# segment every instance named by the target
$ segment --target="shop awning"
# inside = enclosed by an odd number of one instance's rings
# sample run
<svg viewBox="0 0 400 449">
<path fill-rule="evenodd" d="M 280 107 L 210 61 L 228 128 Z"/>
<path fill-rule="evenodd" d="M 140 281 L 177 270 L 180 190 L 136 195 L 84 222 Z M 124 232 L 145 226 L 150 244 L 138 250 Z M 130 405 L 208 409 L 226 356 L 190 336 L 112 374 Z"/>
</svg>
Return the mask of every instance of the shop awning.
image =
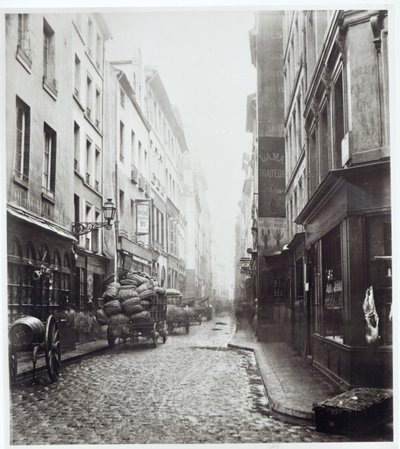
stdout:
<svg viewBox="0 0 400 449">
<path fill-rule="evenodd" d="M 59 226 L 44 219 L 40 217 L 35 216 L 25 211 L 16 208 L 10 205 L 7 205 L 7 213 L 20 220 L 56 234 L 61 237 L 75 242 L 77 241 L 75 237 L 69 232 Z"/>
</svg>

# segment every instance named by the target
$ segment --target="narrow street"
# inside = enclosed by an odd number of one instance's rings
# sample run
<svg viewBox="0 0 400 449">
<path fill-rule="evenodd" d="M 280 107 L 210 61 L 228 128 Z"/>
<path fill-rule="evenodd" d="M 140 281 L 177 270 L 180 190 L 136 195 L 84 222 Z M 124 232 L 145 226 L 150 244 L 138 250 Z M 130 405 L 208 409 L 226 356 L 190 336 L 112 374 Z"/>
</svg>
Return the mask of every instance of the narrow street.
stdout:
<svg viewBox="0 0 400 449">
<path fill-rule="evenodd" d="M 146 344 L 138 345 L 128 344 L 127 349 L 119 345 L 114 352 L 108 351 L 63 367 L 62 374 L 58 382 L 50 384 L 44 374 L 41 378 L 41 385 L 26 385 L 15 387 L 11 396 L 11 444 L 25 445 L 32 444 L 84 444 L 117 443 L 121 444 L 154 443 L 247 443 L 274 442 L 323 442 L 346 441 L 343 437 L 317 433 L 314 428 L 287 424 L 271 416 L 261 379 L 258 372 L 254 356 L 251 352 L 226 348 L 234 330 L 230 317 L 226 315 L 201 324 L 192 325 L 189 336 L 178 330 L 156 349 Z"/>
</svg>

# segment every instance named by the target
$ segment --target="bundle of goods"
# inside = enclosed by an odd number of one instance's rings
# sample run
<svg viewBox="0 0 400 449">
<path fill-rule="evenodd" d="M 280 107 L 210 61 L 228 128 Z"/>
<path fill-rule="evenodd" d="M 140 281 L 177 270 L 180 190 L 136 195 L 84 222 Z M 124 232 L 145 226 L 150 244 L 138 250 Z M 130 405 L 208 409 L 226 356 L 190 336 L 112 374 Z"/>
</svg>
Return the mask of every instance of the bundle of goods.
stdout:
<svg viewBox="0 0 400 449">
<path fill-rule="evenodd" d="M 129 324 L 144 324 L 151 323 L 157 295 L 165 295 L 165 289 L 158 286 L 157 281 L 146 273 L 140 272 L 128 272 L 125 277 L 118 282 L 112 282 L 108 284 L 103 295 L 104 306 L 96 312 L 95 316 L 98 323 L 102 325 L 108 325 L 110 334 L 115 338 L 119 337 L 124 338 L 129 336 Z"/>
</svg>

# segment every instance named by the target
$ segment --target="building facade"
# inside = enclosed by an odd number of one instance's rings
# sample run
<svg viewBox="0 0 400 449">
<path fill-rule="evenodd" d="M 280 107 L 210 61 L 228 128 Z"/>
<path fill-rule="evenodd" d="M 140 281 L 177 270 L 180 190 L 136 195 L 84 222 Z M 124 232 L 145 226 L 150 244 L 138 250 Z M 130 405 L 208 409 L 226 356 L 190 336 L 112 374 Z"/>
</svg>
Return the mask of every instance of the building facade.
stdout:
<svg viewBox="0 0 400 449">
<path fill-rule="evenodd" d="M 256 62 L 258 83 L 257 93 L 258 179 L 258 240 L 263 231 L 260 225 L 261 208 L 268 208 L 277 190 L 269 190 L 266 196 L 262 186 L 262 149 L 265 124 L 262 118 L 268 105 L 266 91 L 282 92 L 282 109 L 274 115 L 277 134 L 284 137 L 284 187 L 278 203 L 284 210 L 287 235 L 277 255 L 265 254 L 263 262 L 258 254 L 258 293 L 261 304 L 268 303 L 268 296 L 272 291 L 274 307 L 266 309 L 269 316 L 260 315 L 259 319 L 272 323 L 288 323 L 283 333 L 277 334 L 272 326 L 264 328 L 267 339 L 278 338 L 286 341 L 329 377 L 345 388 L 358 385 L 371 386 L 388 386 L 392 385 L 391 260 L 390 147 L 389 142 L 388 39 L 387 11 L 286 11 L 279 20 L 276 13 L 259 14 L 250 37 L 253 58 Z M 379 322 L 376 340 L 366 339 L 370 332 L 363 307 L 368 289 L 373 292 Z M 282 271 L 283 283 L 260 271 L 260 263 L 266 263 L 268 272 Z M 284 78 L 282 87 L 273 76 L 272 66 L 277 59 Z M 261 25 L 278 21 L 275 35 L 272 26 Z M 281 55 L 275 51 L 279 34 Z M 267 290 L 263 290 L 262 282 L 268 282 Z"/>
<path fill-rule="evenodd" d="M 146 272 L 156 277 L 162 286 L 184 290 L 186 277 L 185 237 L 188 218 L 185 198 L 184 161 L 189 154 L 182 122 L 176 109 L 172 105 L 157 69 L 143 67 L 139 51 L 130 59 L 116 59 L 109 45 L 110 33 L 101 14 L 77 14 L 9 14 L 6 18 L 6 95 L 7 193 L 8 307 L 10 322 L 23 314 L 46 319 L 52 312 L 59 318 L 68 309 L 77 330 L 89 338 L 94 327 L 93 314 L 97 307 L 106 281 L 133 269 Z M 211 293 L 211 255 L 210 216 L 202 203 L 202 219 L 196 230 L 196 256 L 199 296 Z M 116 215 L 111 228 L 103 227 L 93 230 L 93 224 L 104 224 L 103 207 L 110 198 L 116 207 Z M 73 329 L 68 338 L 73 345 L 76 336 Z"/>
<path fill-rule="evenodd" d="M 74 260 L 72 248 L 76 241 L 70 230 L 72 219 L 74 189 L 71 179 L 73 175 L 73 160 L 68 151 L 73 147 L 72 116 L 66 125 L 64 111 L 73 109 L 72 58 L 72 17 L 67 21 L 53 14 L 7 14 L 6 19 L 6 126 L 7 200 L 8 290 L 9 318 L 13 319 L 20 314 L 30 314 L 43 318 L 56 309 L 70 296 L 73 283 Z M 70 58 L 65 58 L 63 51 L 65 41 Z"/>
</svg>

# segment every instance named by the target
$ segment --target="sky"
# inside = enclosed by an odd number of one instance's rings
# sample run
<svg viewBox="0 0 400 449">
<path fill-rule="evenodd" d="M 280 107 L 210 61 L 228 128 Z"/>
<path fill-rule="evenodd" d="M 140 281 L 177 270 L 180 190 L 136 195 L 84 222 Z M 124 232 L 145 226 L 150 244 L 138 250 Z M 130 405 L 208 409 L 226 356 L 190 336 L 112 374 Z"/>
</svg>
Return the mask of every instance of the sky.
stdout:
<svg viewBox="0 0 400 449">
<path fill-rule="evenodd" d="M 181 8 L 173 11 L 154 10 L 146 12 L 102 13 L 114 38 L 111 45 L 118 58 L 133 57 L 136 49 L 140 47 L 143 63 L 155 66 L 158 70 L 168 93 L 171 103 L 177 106 L 182 120 L 189 149 L 202 167 L 208 183 L 206 195 L 210 210 L 215 242 L 213 246 L 218 252 L 218 257 L 227 268 L 227 285 L 233 284 L 234 247 L 234 226 L 244 178 L 241 170 L 242 154 L 251 149 L 251 135 L 245 131 L 247 96 L 256 90 L 256 72 L 251 60 L 248 32 L 253 28 L 255 15 L 253 11 L 214 10 L 185 11 Z"/>
</svg>

